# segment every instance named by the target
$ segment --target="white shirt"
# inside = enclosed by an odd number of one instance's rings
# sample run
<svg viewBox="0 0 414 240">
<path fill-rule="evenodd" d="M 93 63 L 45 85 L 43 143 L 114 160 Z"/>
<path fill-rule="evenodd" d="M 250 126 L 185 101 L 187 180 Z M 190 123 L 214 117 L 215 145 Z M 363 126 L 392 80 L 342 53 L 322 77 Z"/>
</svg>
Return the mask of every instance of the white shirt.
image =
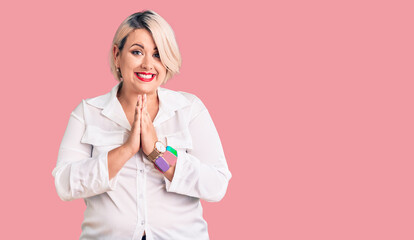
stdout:
<svg viewBox="0 0 414 240">
<path fill-rule="evenodd" d="M 128 138 L 131 128 L 124 111 L 116 96 L 118 88 L 123 83 L 118 83 L 109 93 L 82 101 L 72 112 L 59 149 L 57 164 L 52 173 L 58 195 L 64 202 L 83 197 L 86 206 L 80 239 L 140 239 L 145 231 L 148 240 L 170 239 L 179 240 L 209 239 L 207 224 L 202 215 L 201 199 L 208 201 L 220 201 L 225 194 L 229 181 L 232 176 L 228 168 L 218 133 L 205 105 L 195 95 L 183 92 L 178 92 L 159 87 L 157 91 L 159 102 L 159 111 L 153 123 L 159 140 L 176 149 L 178 154 L 174 176 L 171 182 L 165 178 L 143 154 L 141 150 L 126 162 L 116 176 L 109 180 L 107 157 L 109 151 L 122 145 Z"/>
</svg>

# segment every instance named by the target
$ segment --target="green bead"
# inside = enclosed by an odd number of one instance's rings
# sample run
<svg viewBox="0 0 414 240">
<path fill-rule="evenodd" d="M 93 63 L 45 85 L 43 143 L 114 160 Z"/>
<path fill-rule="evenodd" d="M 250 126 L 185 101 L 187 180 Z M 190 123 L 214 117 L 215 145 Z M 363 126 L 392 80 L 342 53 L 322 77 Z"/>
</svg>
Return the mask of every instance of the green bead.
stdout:
<svg viewBox="0 0 414 240">
<path fill-rule="evenodd" d="M 175 155 L 177 158 L 177 151 L 173 148 L 169 146 L 167 146 L 166 149 L 168 151 Z"/>
</svg>

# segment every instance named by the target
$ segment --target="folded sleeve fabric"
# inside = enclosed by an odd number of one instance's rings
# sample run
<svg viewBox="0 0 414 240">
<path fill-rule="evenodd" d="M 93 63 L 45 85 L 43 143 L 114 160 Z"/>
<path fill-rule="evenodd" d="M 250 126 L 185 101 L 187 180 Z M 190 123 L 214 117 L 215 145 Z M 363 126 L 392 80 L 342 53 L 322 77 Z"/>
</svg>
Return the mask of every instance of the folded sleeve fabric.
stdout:
<svg viewBox="0 0 414 240">
<path fill-rule="evenodd" d="M 74 199 L 90 197 L 116 188 L 117 175 L 109 181 L 107 151 L 92 156 L 93 145 L 81 142 L 82 137 L 85 133 L 84 102 L 83 100 L 70 115 L 69 121 L 59 148 L 57 163 L 52 173 L 55 179 L 55 184 L 56 190 L 60 198 L 65 201 L 69 201 Z"/>
<path fill-rule="evenodd" d="M 178 148 L 178 156 L 173 179 L 170 181 L 165 177 L 166 189 L 169 192 L 173 192 L 198 198 L 211 202 L 216 202 L 221 200 L 224 196 L 227 189 L 228 183 L 232 176 L 228 168 L 222 145 L 218 133 L 211 117 L 204 104 L 196 97 L 192 107 L 192 117 L 188 124 L 188 130 L 191 136 L 191 147 L 187 148 Z M 174 140 L 168 143 L 174 148 Z"/>
</svg>

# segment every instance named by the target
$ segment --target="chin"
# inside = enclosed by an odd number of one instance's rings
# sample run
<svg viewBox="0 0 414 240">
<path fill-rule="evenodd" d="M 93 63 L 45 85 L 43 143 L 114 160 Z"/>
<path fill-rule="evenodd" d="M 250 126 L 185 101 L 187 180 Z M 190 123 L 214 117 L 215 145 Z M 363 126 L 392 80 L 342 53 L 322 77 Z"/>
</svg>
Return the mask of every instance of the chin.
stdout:
<svg viewBox="0 0 414 240">
<path fill-rule="evenodd" d="M 140 93 L 147 93 L 145 94 L 151 93 L 157 90 L 157 85 L 149 84 L 145 83 L 147 84 L 136 84 L 135 86 L 136 90 Z"/>
</svg>

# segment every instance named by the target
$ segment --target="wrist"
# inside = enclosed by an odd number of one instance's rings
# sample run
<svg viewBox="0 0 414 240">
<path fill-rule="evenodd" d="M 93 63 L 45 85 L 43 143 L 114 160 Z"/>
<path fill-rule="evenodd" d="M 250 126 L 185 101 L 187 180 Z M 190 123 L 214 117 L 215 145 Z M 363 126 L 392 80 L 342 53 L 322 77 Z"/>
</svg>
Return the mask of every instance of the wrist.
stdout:
<svg viewBox="0 0 414 240">
<path fill-rule="evenodd" d="M 120 148 L 121 151 L 124 155 L 128 156 L 128 159 L 132 157 L 132 156 L 136 154 L 136 153 L 139 149 L 138 150 L 134 150 L 132 147 L 127 144 L 123 144 L 125 145 L 121 145 Z"/>
<path fill-rule="evenodd" d="M 146 155 L 144 156 L 148 156 L 152 153 L 153 149 L 148 149 L 150 150 L 142 148 L 142 152 Z"/>
<path fill-rule="evenodd" d="M 142 152 L 146 155 L 144 156 L 149 156 L 150 154 L 154 152 L 154 150 L 156 150 L 157 148 L 161 154 L 161 151 L 158 149 L 156 144 L 157 144 L 158 140 L 159 139 L 154 139 L 152 142 L 152 144 L 147 144 L 143 142 L 142 148 Z"/>
<path fill-rule="evenodd" d="M 163 154 L 158 155 L 156 159 L 153 162 L 156 168 L 162 173 L 166 176 L 170 176 L 175 171 L 175 167 L 177 159 L 177 154 L 176 150 L 169 146 L 167 146 L 167 150 L 162 153 Z"/>
<path fill-rule="evenodd" d="M 165 147 L 162 142 L 158 141 L 155 141 L 151 148 L 148 146 L 144 147 L 144 145 L 142 148 L 143 152 L 148 159 L 153 162 L 165 151 Z"/>
</svg>

